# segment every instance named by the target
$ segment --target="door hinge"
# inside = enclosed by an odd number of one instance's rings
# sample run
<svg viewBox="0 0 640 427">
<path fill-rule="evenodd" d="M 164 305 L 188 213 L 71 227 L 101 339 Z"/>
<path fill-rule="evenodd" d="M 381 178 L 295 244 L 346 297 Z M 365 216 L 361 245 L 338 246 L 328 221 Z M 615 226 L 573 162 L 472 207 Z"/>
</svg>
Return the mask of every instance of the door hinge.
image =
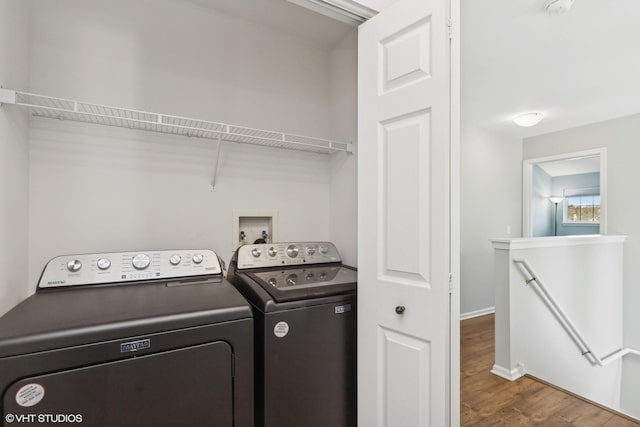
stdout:
<svg viewBox="0 0 640 427">
<path fill-rule="evenodd" d="M 452 39 L 452 29 L 453 25 L 451 19 L 447 19 L 447 25 L 448 35 L 449 39 Z"/>
<path fill-rule="evenodd" d="M 452 294 L 454 290 L 453 280 L 453 276 L 452 273 L 449 273 L 449 278 L 448 282 L 449 286 L 449 293 Z"/>
</svg>

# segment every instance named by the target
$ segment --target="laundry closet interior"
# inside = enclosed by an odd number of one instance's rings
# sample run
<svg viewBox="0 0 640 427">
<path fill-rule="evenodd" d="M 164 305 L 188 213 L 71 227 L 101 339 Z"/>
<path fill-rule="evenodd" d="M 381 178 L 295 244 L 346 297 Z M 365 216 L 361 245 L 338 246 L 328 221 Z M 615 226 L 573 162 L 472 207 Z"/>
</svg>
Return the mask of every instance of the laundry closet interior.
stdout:
<svg viewBox="0 0 640 427">
<path fill-rule="evenodd" d="M 165 133 L 134 129 L 112 118 L 96 120 L 100 124 L 77 122 L 60 113 L 60 120 L 31 115 L 36 110 L 4 106 L 0 134 L 12 141 L 2 154 L 2 206 L 3 262 L 2 313 L 32 292 L 45 263 L 60 254 L 177 248 L 211 248 L 227 262 L 238 243 L 232 227 L 234 212 L 272 211 L 277 215 L 278 241 L 333 241 L 347 264 L 356 264 L 356 181 L 357 83 L 357 28 L 282 0 L 243 2 L 228 0 L 152 0 L 130 1 L 64 0 L 53 2 L 3 2 L 1 33 L 5 41 L 0 84 L 6 89 L 49 96 L 57 100 L 23 97 L 26 102 L 45 103 L 55 108 L 69 100 L 114 107 L 202 121 L 196 127 Z M 282 133 L 342 142 L 337 149 L 278 148 Z M 222 135 L 219 156 L 217 137 L 199 138 L 203 121 L 242 126 L 239 139 Z M 256 145 L 254 129 L 265 131 L 266 145 Z"/>
</svg>

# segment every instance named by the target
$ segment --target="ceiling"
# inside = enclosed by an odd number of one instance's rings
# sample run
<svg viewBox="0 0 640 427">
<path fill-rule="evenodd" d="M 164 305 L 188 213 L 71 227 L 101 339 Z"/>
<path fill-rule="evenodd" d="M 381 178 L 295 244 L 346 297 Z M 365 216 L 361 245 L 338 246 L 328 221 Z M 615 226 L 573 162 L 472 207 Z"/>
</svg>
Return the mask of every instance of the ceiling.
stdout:
<svg viewBox="0 0 640 427">
<path fill-rule="evenodd" d="M 599 172 L 600 170 L 600 156 L 590 156 L 588 157 L 581 157 L 573 159 L 566 159 L 540 163 L 536 164 L 545 171 L 548 175 L 552 177 Z"/>
<path fill-rule="evenodd" d="M 355 27 L 330 18 L 284 0 L 182 0 L 203 7 L 218 11 L 268 27 L 272 28 L 299 38 L 307 40 L 323 48 L 330 50 L 346 37 L 349 32 L 353 31 Z"/>
<path fill-rule="evenodd" d="M 564 15 L 549 16 L 545 10 L 546 0 L 461 0 L 461 71 L 462 121 L 489 130 L 524 138 L 632 114 L 640 113 L 640 26 L 637 22 L 640 17 L 640 0 L 575 0 L 572 9 Z M 328 49 L 334 48 L 354 27 L 331 19 L 285 0 L 182 0 L 202 7 L 210 8 L 281 31 Z M 545 118 L 539 125 L 528 128 L 517 127 L 511 120 L 519 114 L 532 111 L 544 113 Z"/>
<path fill-rule="evenodd" d="M 524 138 L 640 112 L 640 0 L 575 0 L 572 9 L 565 15 L 549 16 L 544 9 L 547 0 L 461 0 L 461 63 L 462 121 L 487 129 Z M 511 119 L 519 114 L 534 111 L 543 113 L 546 117 L 539 125 L 529 128 L 521 128 L 512 123 Z"/>
</svg>

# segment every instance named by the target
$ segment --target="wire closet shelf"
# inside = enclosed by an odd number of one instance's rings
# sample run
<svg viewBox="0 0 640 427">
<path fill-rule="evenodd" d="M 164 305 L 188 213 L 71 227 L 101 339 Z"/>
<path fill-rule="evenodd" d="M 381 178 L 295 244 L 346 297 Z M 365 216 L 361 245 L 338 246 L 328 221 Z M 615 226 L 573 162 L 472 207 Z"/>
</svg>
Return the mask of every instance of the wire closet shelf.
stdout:
<svg viewBox="0 0 640 427">
<path fill-rule="evenodd" d="M 14 104 L 28 109 L 32 115 L 36 116 L 119 127 L 178 135 L 183 136 L 227 141 L 326 154 L 336 152 L 352 153 L 352 144 L 348 143 L 312 137 L 258 129 L 196 119 L 108 106 L 24 92 L 0 89 L 0 102 Z"/>
</svg>

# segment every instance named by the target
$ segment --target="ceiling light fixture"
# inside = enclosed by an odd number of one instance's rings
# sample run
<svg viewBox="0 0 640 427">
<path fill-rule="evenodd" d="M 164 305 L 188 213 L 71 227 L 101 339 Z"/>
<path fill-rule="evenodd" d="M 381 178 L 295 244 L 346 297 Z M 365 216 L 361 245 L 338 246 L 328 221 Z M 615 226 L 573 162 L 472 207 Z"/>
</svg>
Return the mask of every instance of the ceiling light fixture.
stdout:
<svg viewBox="0 0 640 427">
<path fill-rule="evenodd" d="M 549 15 L 559 15 L 568 12 L 572 5 L 574 0 L 548 0 L 546 6 L 546 10 Z"/>
<path fill-rule="evenodd" d="M 522 114 L 514 118 L 513 121 L 516 124 L 522 127 L 529 127 L 537 125 L 544 117 L 541 113 L 534 112 L 532 113 L 528 113 Z"/>
</svg>

